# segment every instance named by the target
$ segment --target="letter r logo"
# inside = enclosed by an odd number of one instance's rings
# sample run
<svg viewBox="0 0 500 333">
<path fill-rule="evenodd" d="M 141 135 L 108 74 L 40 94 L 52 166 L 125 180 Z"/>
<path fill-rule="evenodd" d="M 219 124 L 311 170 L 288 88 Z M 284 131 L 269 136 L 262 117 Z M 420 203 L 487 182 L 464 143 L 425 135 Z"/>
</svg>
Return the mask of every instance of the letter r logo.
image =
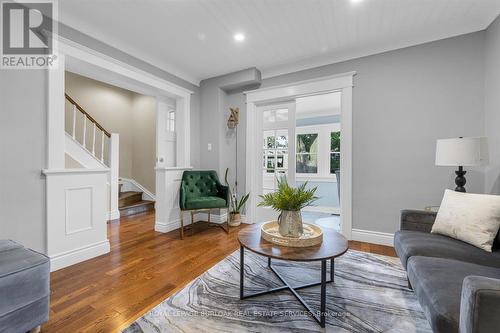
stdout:
<svg viewBox="0 0 500 333">
<path fill-rule="evenodd" d="M 10 2 L 2 2 L 2 46 L 3 54 L 14 54 L 19 55 L 23 54 L 40 55 L 52 53 L 52 38 L 51 34 L 53 30 L 53 4 L 49 2 L 28 2 L 24 3 Z"/>
</svg>

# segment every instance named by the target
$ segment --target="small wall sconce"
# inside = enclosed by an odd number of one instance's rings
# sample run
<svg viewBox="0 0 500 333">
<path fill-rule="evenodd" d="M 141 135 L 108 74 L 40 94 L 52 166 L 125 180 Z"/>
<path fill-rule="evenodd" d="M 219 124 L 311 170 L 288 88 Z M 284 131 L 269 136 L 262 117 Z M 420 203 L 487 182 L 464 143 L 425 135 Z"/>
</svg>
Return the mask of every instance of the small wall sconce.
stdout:
<svg viewBox="0 0 500 333">
<path fill-rule="evenodd" d="M 227 125 L 229 129 L 233 129 L 236 128 L 239 123 L 239 108 L 230 108 L 231 113 L 227 122 Z"/>
</svg>

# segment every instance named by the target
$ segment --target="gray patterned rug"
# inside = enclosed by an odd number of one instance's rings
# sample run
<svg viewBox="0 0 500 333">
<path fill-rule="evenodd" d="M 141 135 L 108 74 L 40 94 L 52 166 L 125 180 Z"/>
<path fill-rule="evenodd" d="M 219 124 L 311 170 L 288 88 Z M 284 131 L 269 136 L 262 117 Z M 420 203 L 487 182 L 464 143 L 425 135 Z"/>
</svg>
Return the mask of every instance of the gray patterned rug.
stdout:
<svg viewBox="0 0 500 333">
<path fill-rule="evenodd" d="M 327 327 L 323 330 L 304 310 L 300 303 L 287 290 L 239 301 L 239 251 L 234 253 L 197 278 L 180 291 L 164 301 L 122 332 L 127 333 L 192 332 L 339 332 L 432 332 L 413 292 L 408 289 L 404 271 L 398 258 L 389 257 L 349 250 L 346 254 L 335 261 L 335 283 L 327 285 Z M 267 258 L 245 251 L 245 293 L 253 293 L 282 285 L 278 279 L 267 267 Z M 293 285 L 317 282 L 320 278 L 320 263 L 298 263 L 273 260 L 274 267 Z M 299 290 L 300 294 L 313 309 L 319 309 L 319 298 L 320 286 Z"/>
</svg>

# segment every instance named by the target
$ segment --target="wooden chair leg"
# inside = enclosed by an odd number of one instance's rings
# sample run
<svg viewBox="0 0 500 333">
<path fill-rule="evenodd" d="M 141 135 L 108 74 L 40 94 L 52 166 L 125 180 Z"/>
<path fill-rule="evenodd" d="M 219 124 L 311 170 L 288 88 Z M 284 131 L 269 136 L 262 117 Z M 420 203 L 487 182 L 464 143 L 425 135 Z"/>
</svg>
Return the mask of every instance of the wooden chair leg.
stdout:
<svg viewBox="0 0 500 333">
<path fill-rule="evenodd" d="M 184 233 L 183 216 L 183 212 L 184 211 L 180 210 L 180 225 L 181 223 L 180 232 L 180 237 L 182 241 L 184 237 Z"/>
<path fill-rule="evenodd" d="M 226 228 L 223 228 L 227 235 L 228 233 L 229 235 L 229 231 L 230 225 L 229 226 L 230 217 L 230 212 L 228 208 L 227 211 L 226 226 Z"/>
<path fill-rule="evenodd" d="M 191 211 L 191 235 L 193 235 L 193 233 L 194 225 L 193 227 L 194 221 L 194 217 L 195 211 Z"/>
</svg>

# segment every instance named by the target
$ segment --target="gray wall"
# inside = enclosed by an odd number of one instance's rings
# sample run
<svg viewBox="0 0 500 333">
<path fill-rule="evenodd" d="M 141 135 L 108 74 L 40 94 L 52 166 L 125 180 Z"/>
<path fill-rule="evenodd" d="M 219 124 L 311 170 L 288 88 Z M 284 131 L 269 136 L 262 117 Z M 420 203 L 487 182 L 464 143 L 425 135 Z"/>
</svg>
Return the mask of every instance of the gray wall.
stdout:
<svg viewBox="0 0 500 333">
<path fill-rule="evenodd" d="M 476 136 L 484 134 L 484 31 L 421 45 L 271 78 L 263 79 L 262 88 L 334 74 L 356 71 L 353 94 L 353 228 L 393 233 L 398 228 L 399 210 L 406 208 L 423 208 L 427 205 L 439 205 L 445 188 L 453 188 L 454 177 L 453 168 L 434 166 L 436 139 L 463 136 Z M 484 178 L 481 170 L 467 170 L 468 187 L 469 192 L 483 192 Z M 227 103 L 240 108 L 245 116 L 245 100 L 242 92 L 227 96 Z M 211 109 L 203 108 L 202 119 L 209 119 L 221 111 L 214 105 Z M 239 156 L 244 153 L 246 136 L 239 132 Z M 205 131 L 216 131 L 215 127 L 202 127 L 202 137 L 210 135 Z M 238 157 L 240 176 L 244 169 L 244 157 Z M 234 160 L 234 153 L 232 149 L 225 151 L 227 160 Z M 246 127 L 243 115 L 240 129 Z M 202 97 L 205 92 L 202 84 Z"/>
<path fill-rule="evenodd" d="M 485 128 L 489 141 L 490 162 L 485 175 L 485 193 L 500 194 L 500 100 L 500 17 L 498 17 L 490 27 L 486 30 L 485 43 L 485 114 L 486 119 Z"/>
<path fill-rule="evenodd" d="M 0 221 L 0 239 L 12 239 L 20 242 L 38 251 L 46 252 L 45 206 L 45 179 L 41 172 L 46 166 L 46 72 L 42 70 L 0 70 Z"/>
<path fill-rule="evenodd" d="M 201 97 L 201 109 L 200 120 L 201 124 L 200 145 L 200 156 L 201 168 L 216 170 L 222 179 L 226 168 L 230 168 L 229 183 L 233 186 L 236 174 L 236 161 L 238 161 L 238 183 L 243 187 L 239 187 L 240 194 L 243 190 L 245 179 L 245 149 L 243 144 L 238 143 L 238 160 L 236 156 L 236 134 L 243 143 L 246 137 L 244 121 L 238 126 L 238 130 L 228 129 L 227 122 L 230 112 L 229 107 L 239 107 L 241 121 L 245 116 L 245 97 L 241 92 L 261 83 L 260 73 L 255 67 L 244 70 L 205 80 L 200 83 Z M 212 150 L 208 151 L 209 142 L 212 146 Z"/>
</svg>

